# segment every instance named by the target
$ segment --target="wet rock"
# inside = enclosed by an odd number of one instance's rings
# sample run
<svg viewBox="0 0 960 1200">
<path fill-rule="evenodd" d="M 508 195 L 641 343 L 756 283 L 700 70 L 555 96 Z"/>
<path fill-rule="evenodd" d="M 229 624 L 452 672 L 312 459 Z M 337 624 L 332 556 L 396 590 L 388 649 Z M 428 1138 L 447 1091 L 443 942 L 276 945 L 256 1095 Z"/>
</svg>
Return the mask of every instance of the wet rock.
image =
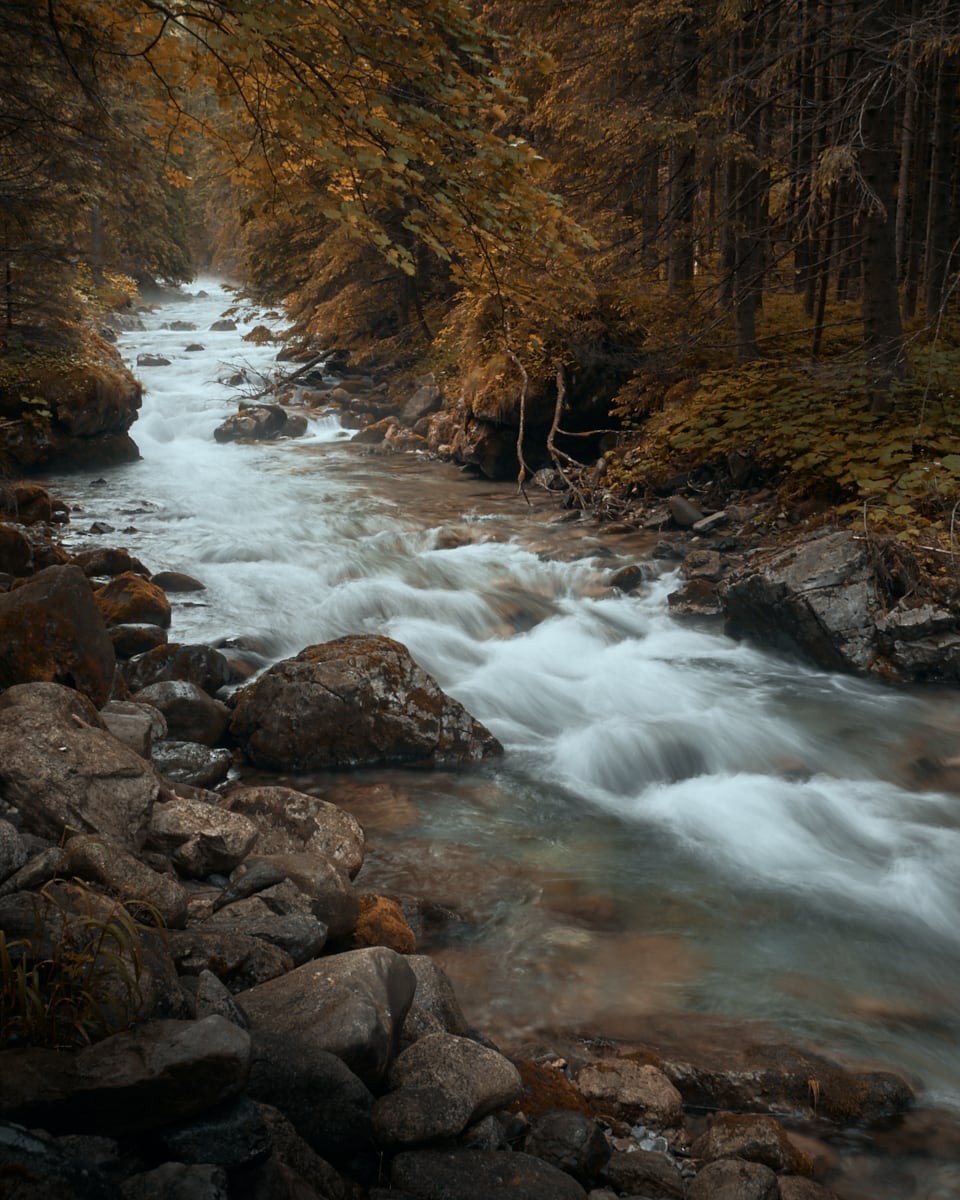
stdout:
<svg viewBox="0 0 960 1200">
<path fill-rule="evenodd" d="M 171 365 L 171 360 L 160 354 L 142 353 L 137 356 L 136 363 L 137 367 L 163 367 Z"/>
<path fill-rule="evenodd" d="M 159 792 L 159 781 L 151 766 L 104 730 L 96 710 L 80 693 L 51 682 L 13 686 L 0 695 L 0 794 L 20 811 L 23 829 L 58 843 L 66 830 L 100 834 L 135 853 L 143 846 L 153 806 Z"/>
<path fill-rule="evenodd" d="M 295 905 L 306 904 L 310 912 L 327 927 L 330 938 L 334 940 L 346 937 L 355 927 L 359 910 L 358 897 L 347 876 L 333 863 L 322 855 L 302 853 L 283 855 L 259 856 L 250 855 L 231 877 L 231 886 L 241 880 L 247 871 L 259 870 L 264 866 L 282 871 L 287 883 L 262 889 L 258 895 L 275 911 L 296 911 L 289 907 L 290 901 Z M 238 814 L 230 814 L 244 820 Z"/>
<path fill-rule="evenodd" d="M 721 1113 L 713 1117 L 706 1132 L 691 1147 L 691 1157 L 709 1162 L 722 1158 L 739 1158 L 764 1164 L 776 1172 L 785 1172 L 798 1175 L 809 1175 L 812 1171 L 812 1162 L 791 1143 L 785 1129 L 769 1115 Z"/>
<path fill-rule="evenodd" d="M 130 572 L 148 578 L 150 573 L 143 563 L 124 548 L 109 548 L 98 547 L 77 552 L 73 556 L 73 562 L 78 565 L 87 577 L 114 576 Z"/>
<path fill-rule="evenodd" d="M 625 593 L 631 593 L 637 590 L 645 581 L 645 573 L 641 565 L 630 565 L 614 572 L 609 581 L 610 586 Z"/>
<path fill-rule="evenodd" d="M 393 1185 L 417 1200 L 586 1200 L 586 1192 L 574 1179 L 549 1163 L 522 1153 L 472 1150 L 420 1150 L 403 1152 L 394 1159 L 390 1175 Z"/>
<path fill-rule="evenodd" d="M 815 1181 L 799 1176 L 780 1176 L 778 1181 L 779 1193 L 779 1200 L 839 1200 L 834 1193 Z"/>
<path fill-rule="evenodd" d="M 526 1152 L 555 1166 L 572 1176 L 585 1186 L 595 1183 L 610 1158 L 610 1148 L 597 1122 L 581 1113 L 567 1110 L 545 1114 L 535 1121 L 525 1143 Z M 631 1192 L 640 1190 L 630 1187 Z"/>
<path fill-rule="evenodd" d="M 206 932 L 221 930 L 254 936 L 278 947 L 288 954 L 294 964 L 299 965 L 319 956 L 326 942 L 327 928 L 313 916 L 305 913 L 276 914 L 262 900 L 254 896 L 223 907 L 210 915 L 200 927 Z"/>
<path fill-rule="evenodd" d="M 240 692 L 231 728 L 251 761 L 266 768 L 301 771 L 384 762 L 407 762 L 422 765 L 456 765 L 502 752 L 498 741 L 457 702 L 444 694 L 434 680 L 414 662 L 407 649 L 388 637 L 354 636 L 307 648 L 295 658 L 281 662 Z"/>
<path fill-rule="evenodd" d="M 359 822 L 350 814 L 333 804 L 289 787 L 242 787 L 232 792 L 224 803 L 225 808 L 249 816 L 258 827 L 258 835 L 252 852 L 258 854 L 316 852 L 329 859 L 353 879 L 363 863 L 364 835 Z"/>
<path fill-rule="evenodd" d="M 665 1154 L 657 1152 L 636 1151 L 632 1152 L 616 1151 L 610 1157 L 605 1170 L 606 1177 L 619 1194 L 642 1196 L 651 1200 L 682 1200 L 685 1195 L 685 1181 L 675 1163 Z"/>
<path fill-rule="evenodd" d="M 117 739 L 143 757 L 149 759 L 154 742 L 165 737 L 167 732 L 166 721 L 158 709 L 152 705 L 129 701 L 111 701 L 100 710 L 101 720 L 109 732 Z"/>
<path fill-rule="evenodd" d="M 280 405 L 256 404 L 245 407 L 222 423 L 214 431 L 214 439 L 220 443 L 242 440 L 264 441 L 282 437 L 301 437 L 307 427 L 306 419 L 300 414 L 289 414 Z"/>
<path fill-rule="evenodd" d="M 159 646 L 166 644 L 168 637 L 167 631 L 157 625 L 138 623 L 111 626 L 109 630 L 110 638 L 118 658 L 128 659 L 147 652 Z"/>
<path fill-rule="evenodd" d="M 20 481 L 7 486 L 0 497 L 0 515 L 23 525 L 48 524 L 53 521 L 55 504 L 48 490 L 42 485 Z"/>
<path fill-rule="evenodd" d="M 364 1081 L 373 1084 L 383 1078 L 396 1053 L 400 1029 L 413 998 L 417 980 L 401 955 L 380 947 L 347 952 L 307 963 L 285 975 L 244 992 L 239 1000 L 250 1022 L 256 1060 L 269 1057 L 278 1063 L 324 1051 L 334 1054 Z"/>
<path fill-rule="evenodd" d="M 388 1081 L 392 1090 L 375 1103 L 372 1115 L 374 1131 L 379 1144 L 392 1147 L 409 1146 L 458 1135 L 469 1124 L 510 1103 L 520 1091 L 520 1078 L 516 1068 L 495 1050 L 464 1038 L 440 1032 L 425 1036 L 402 1052 L 389 1070 Z"/>
<path fill-rule="evenodd" d="M 124 1200 L 230 1200 L 229 1177 L 225 1168 L 211 1164 L 188 1164 L 177 1162 L 169 1162 L 150 1170 L 132 1175 L 120 1184 L 120 1193 Z"/>
<path fill-rule="evenodd" d="M 231 319 L 227 318 L 222 318 L 213 322 L 210 327 L 210 331 L 222 332 L 237 330 L 237 323 Z"/>
<path fill-rule="evenodd" d="M 632 1124 L 642 1123 L 659 1131 L 679 1127 L 683 1120 L 683 1103 L 680 1093 L 663 1072 L 651 1065 L 642 1065 L 627 1059 L 612 1058 L 599 1060 L 581 1069 L 575 1077 L 576 1084 L 584 1097 L 600 1111 L 614 1115 Z"/>
<path fill-rule="evenodd" d="M 172 571 L 163 571 L 152 574 L 151 581 L 167 593 L 184 593 L 201 591 L 205 590 L 205 585 L 199 580 L 184 573 Z"/>
<path fill-rule="evenodd" d="M 706 1166 L 699 1171 L 687 1190 L 687 1200 L 778 1200 L 779 1193 L 777 1177 L 773 1171 L 760 1164 L 732 1159 L 721 1159 Z"/>
<path fill-rule="evenodd" d="M 256 837 L 256 828 L 246 817 L 206 803 L 185 799 L 176 799 L 155 805 L 150 822 L 148 840 L 149 847 L 168 855 L 182 874 L 195 878 L 202 878 L 212 873 L 231 871 L 243 861 Z"/>
<path fill-rule="evenodd" d="M 402 1032 L 402 1043 L 409 1044 L 426 1033 L 440 1030 L 460 1036 L 467 1034 L 468 1026 L 450 979 L 438 964 L 430 956 L 411 954 L 405 959 L 416 978 L 416 989 L 413 1003 L 407 1015 Z"/>
<path fill-rule="evenodd" d="M 152 748 L 151 759 L 158 770 L 168 779 L 178 785 L 185 784 L 203 788 L 212 788 L 226 779 L 233 762 L 232 752 L 226 749 L 213 749 L 194 742 L 167 740 L 158 743 Z"/>
<path fill-rule="evenodd" d="M 148 685 L 133 693 L 138 702 L 151 704 L 163 714 L 167 724 L 168 734 L 172 740 L 195 742 L 205 746 L 214 746 L 221 740 L 230 722 L 230 711 L 223 702 L 212 697 L 196 684 L 183 680 L 172 679 Z"/>
<path fill-rule="evenodd" d="M 131 571 L 127 571 L 113 577 L 109 583 L 96 590 L 94 598 L 107 625 L 139 623 L 154 624 L 166 629 L 171 624 L 171 606 L 163 590 L 144 577 Z"/>
<path fill-rule="evenodd" d="M 30 574 L 33 570 L 33 546 L 26 534 L 12 524 L 0 522 L 0 570 L 16 577 Z"/>
<path fill-rule="evenodd" d="M 293 959 L 281 948 L 249 934 L 193 926 L 183 931 L 169 931 L 168 936 L 169 950 L 181 975 L 199 976 L 205 972 L 215 975 L 234 994 L 274 979 L 293 969 Z M 248 1023 L 245 1017 L 238 1024 L 245 1029 Z"/>
<path fill-rule="evenodd" d="M 120 1135 L 142 1132 L 196 1116 L 241 1093 L 250 1067 L 250 1041 L 247 1034 L 219 1016 L 212 1016 L 199 1021 L 157 1021 L 145 1023 L 134 1031 L 119 1033 L 73 1054 L 33 1047 L 0 1052 L 0 1105 L 6 1117 L 56 1130 Z"/>
<path fill-rule="evenodd" d="M 719 553 L 713 550 L 695 549 L 685 555 L 680 566 L 680 575 L 686 579 L 701 579 L 715 582 L 720 579 L 723 569 L 723 561 Z"/>
<path fill-rule="evenodd" d="M 143 901 L 155 910 L 167 928 L 181 928 L 186 923 L 187 897 L 181 884 L 174 878 L 155 871 L 118 845 L 93 835 L 80 835 L 69 838 L 64 846 L 64 861 L 69 872 L 79 878 L 102 884 L 136 913 L 136 902 Z"/>
<path fill-rule="evenodd" d="M 239 1096 L 186 1122 L 166 1126 L 155 1135 L 160 1154 L 181 1163 L 207 1163 L 233 1168 L 249 1165 L 266 1159 L 272 1151 L 270 1132 L 256 1104 L 245 1096 Z"/>
<path fill-rule="evenodd" d="M 343 1182 L 334 1168 L 317 1154 L 297 1132 L 295 1127 L 280 1110 L 261 1102 L 258 1107 L 271 1135 L 275 1159 L 296 1171 L 301 1178 L 310 1181 L 324 1200 L 345 1200 L 346 1192 Z"/>
<path fill-rule="evenodd" d="M 335 1162 L 371 1147 L 370 1114 L 374 1099 L 368 1088 L 338 1056 L 308 1044 L 299 1051 L 293 1030 L 283 1044 L 278 1040 L 254 1039 L 254 1056 L 248 1091 L 254 1099 L 279 1109 L 314 1152 Z"/>
<path fill-rule="evenodd" d="M 52 1139 L 14 1124 L 0 1122 L 0 1173 L 7 1181 L 0 1184 L 3 1195 L 15 1200 L 49 1200 L 53 1196 L 59 1200 L 117 1200 L 117 1191 L 109 1176 L 87 1161 L 65 1151 Z"/>
<path fill-rule="evenodd" d="M 157 647 L 132 659 L 123 665 L 123 674 L 132 692 L 137 692 L 147 686 L 164 681 L 178 680 L 192 683 L 212 696 L 235 677 L 227 658 L 215 648 L 201 644 L 196 645 L 172 643 Z"/>
<path fill-rule="evenodd" d="M 28 856 L 26 847 L 18 830 L 8 821 L 0 819 L 0 884 L 15 874 L 27 861 Z"/>
<path fill-rule="evenodd" d="M 212 1015 L 218 1015 L 246 1030 L 249 1026 L 246 1016 L 223 981 L 210 970 L 202 969 L 196 979 L 196 992 L 194 997 L 195 1015 L 197 1019 Z"/>
<path fill-rule="evenodd" d="M 691 528 L 704 518 L 704 513 L 697 505 L 680 495 L 673 495 L 668 498 L 667 503 L 670 515 L 676 525 L 683 529 Z"/>
<path fill-rule="evenodd" d="M 679 588 L 668 595 L 667 599 L 671 612 L 678 615 L 712 617 L 718 616 L 721 611 L 720 595 L 716 584 L 702 578 L 695 578 L 689 580 Z"/>
<path fill-rule="evenodd" d="M 26 584 L 0 596 L 0 689 L 40 680 L 65 684 L 87 695 L 98 706 L 106 702 L 112 689 L 115 669 L 115 654 L 88 581 L 78 566 L 50 566 L 34 575 Z"/>
</svg>

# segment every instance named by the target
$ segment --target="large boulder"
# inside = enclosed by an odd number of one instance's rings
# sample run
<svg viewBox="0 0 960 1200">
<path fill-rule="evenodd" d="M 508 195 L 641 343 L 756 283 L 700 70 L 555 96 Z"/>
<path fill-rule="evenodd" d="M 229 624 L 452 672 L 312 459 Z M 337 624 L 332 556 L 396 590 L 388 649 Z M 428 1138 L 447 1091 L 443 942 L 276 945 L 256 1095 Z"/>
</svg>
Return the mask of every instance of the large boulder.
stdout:
<svg viewBox="0 0 960 1200">
<path fill-rule="evenodd" d="M 214 746 L 220 741 L 230 722 L 230 712 L 223 702 L 212 697 L 196 684 L 183 680 L 167 680 L 148 685 L 134 694 L 138 702 L 152 705 L 161 712 L 166 722 L 168 735 L 172 739 L 199 743 L 206 746 Z"/>
<path fill-rule="evenodd" d="M 286 974 L 242 993 L 238 999 L 249 1020 L 257 1064 L 268 1060 L 270 1073 L 286 1070 L 296 1073 L 302 1061 L 321 1051 L 336 1055 L 363 1081 L 372 1086 L 382 1080 L 395 1056 L 402 1024 L 413 999 L 417 979 L 402 956 L 388 949 L 380 947 L 347 952 L 309 962 Z M 268 1070 L 266 1064 L 255 1069 Z"/>
<path fill-rule="evenodd" d="M 79 693 L 51 682 L 15 686 L 0 695 L 0 796 L 20 811 L 23 829 L 58 843 L 68 831 L 98 834 L 135 853 L 143 846 L 160 782 L 153 768 L 140 756 L 106 732 L 94 707 Z"/>
<path fill-rule="evenodd" d="M 506 1107 L 520 1093 L 521 1083 L 517 1068 L 494 1049 L 441 1031 L 424 1037 L 402 1052 L 391 1067 L 388 1078 L 392 1090 L 376 1101 L 372 1115 L 374 1132 L 380 1144 L 389 1147 L 411 1146 L 458 1135 L 470 1124 L 498 1109 Z"/>
<path fill-rule="evenodd" d="M 200 801 L 178 798 L 156 805 L 151 815 L 148 842 L 150 847 L 168 855 L 181 873 L 187 877 L 201 878 L 211 873 L 231 871 L 243 861 L 256 837 L 256 828 L 246 817 Z"/>
<path fill-rule="evenodd" d="M 215 441 L 222 443 L 240 440 L 271 440 L 278 437 L 300 437 L 306 430 L 306 421 L 298 414 L 288 414 L 282 406 L 271 404 L 255 404 L 244 407 L 236 414 L 226 419 L 214 432 Z"/>
<path fill-rule="evenodd" d="M 271 769 L 301 771 L 389 762 L 442 766 L 474 761 L 502 750 L 497 740 L 456 701 L 444 694 L 435 680 L 416 664 L 405 647 L 390 638 L 375 636 L 350 636 L 305 649 L 296 657 L 277 664 L 239 694 L 231 729 L 254 764 Z"/>
<path fill-rule="evenodd" d="M 246 1082 L 250 1065 L 250 1040 L 248 1034 L 220 1016 L 210 1016 L 198 1021 L 152 1021 L 133 1031 L 118 1034 L 72 1054 L 32 1047 L 0 1051 L 0 1113 L 7 1118 L 62 1131 L 119 1135 L 153 1129 L 196 1116 L 240 1094 Z"/>
<path fill-rule="evenodd" d="M 12 592 L 0 594 L 0 688 L 36 681 L 49 681 L 67 685 L 87 695 L 98 707 L 106 702 L 112 689 L 116 662 L 114 649 L 89 584 L 80 568 L 72 565 L 48 566 Z"/>
<path fill-rule="evenodd" d="M 149 650 L 130 659 L 123 667 L 123 673 L 131 691 L 135 692 L 149 685 L 164 681 L 177 680 L 193 683 L 212 695 L 233 679 L 233 673 L 226 657 L 214 648 L 201 644 L 172 644 L 156 645 Z"/>
<path fill-rule="evenodd" d="M 883 549 L 850 532 L 825 532 L 753 557 L 722 586 L 722 604 L 728 633 L 786 653 L 799 653 L 823 668 L 885 678 L 957 682 L 960 678 L 960 628 L 957 613 L 934 604 L 920 605 L 907 596 L 891 601 Z"/>
</svg>

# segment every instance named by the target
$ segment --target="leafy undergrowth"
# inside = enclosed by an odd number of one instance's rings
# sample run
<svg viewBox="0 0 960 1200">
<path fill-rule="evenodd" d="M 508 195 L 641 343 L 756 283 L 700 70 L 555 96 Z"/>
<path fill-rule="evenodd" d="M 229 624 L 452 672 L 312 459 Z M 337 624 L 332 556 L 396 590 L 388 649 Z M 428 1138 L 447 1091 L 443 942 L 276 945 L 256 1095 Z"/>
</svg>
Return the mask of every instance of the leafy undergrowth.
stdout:
<svg viewBox="0 0 960 1200">
<path fill-rule="evenodd" d="M 948 566 L 960 548 L 960 339 L 943 333 L 934 345 L 911 346 L 912 377 L 894 385 L 890 411 L 875 414 L 865 404 L 865 380 L 842 358 L 803 363 L 769 359 L 702 373 L 665 391 L 660 409 L 643 419 L 611 465 L 609 479 L 634 493 L 661 490 L 679 475 L 707 469 L 716 477 L 727 474 L 727 487 L 773 485 L 783 509 L 809 501 L 831 512 L 839 525 L 866 525 L 913 547 L 934 550 Z M 629 404 L 622 413 L 630 421 Z"/>
</svg>

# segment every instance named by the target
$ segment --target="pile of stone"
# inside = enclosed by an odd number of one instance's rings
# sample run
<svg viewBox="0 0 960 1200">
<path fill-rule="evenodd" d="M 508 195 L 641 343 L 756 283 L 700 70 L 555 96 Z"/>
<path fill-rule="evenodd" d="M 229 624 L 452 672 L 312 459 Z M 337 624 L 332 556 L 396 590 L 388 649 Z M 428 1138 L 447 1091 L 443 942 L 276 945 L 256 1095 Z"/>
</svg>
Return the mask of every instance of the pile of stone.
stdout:
<svg viewBox="0 0 960 1200">
<path fill-rule="evenodd" d="M 876 1122 L 909 1107 L 913 1095 L 902 1079 L 880 1072 L 852 1074 L 822 1060 L 778 1058 L 702 1069 L 643 1047 L 579 1048 L 561 1060 L 512 1060 L 467 1025 L 450 981 L 430 957 L 417 953 L 415 934 L 395 898 L 362 892 L 354 883 L 365 856 L 364 832 L 351 813 L 286 785 L 246 786 L 226 774 L 237 759 L 279 772 L 389 762 L 451 767 L 500 752 L 496 740 L 389 638 L 354 637 L 308 648 L 231 693 L 255 665 L 234 647 L 171 646 L 168 589 L 203 585 L 180 576 L 155 577 L 123 551 L 97 551 L 65 562 L 49 551 L 0 598 L 0 1191 L 19 1198 L 250 1200 L 577 1200 L 631 1196 L 657 1200 L 819 1200 L 830 1195 L 813 1177 L 819 1166 L 770 1114 L 819 1112 L 836 1122 Z M 726 1108 L 713 1122 L 692 1114 Z"/>
</svg>

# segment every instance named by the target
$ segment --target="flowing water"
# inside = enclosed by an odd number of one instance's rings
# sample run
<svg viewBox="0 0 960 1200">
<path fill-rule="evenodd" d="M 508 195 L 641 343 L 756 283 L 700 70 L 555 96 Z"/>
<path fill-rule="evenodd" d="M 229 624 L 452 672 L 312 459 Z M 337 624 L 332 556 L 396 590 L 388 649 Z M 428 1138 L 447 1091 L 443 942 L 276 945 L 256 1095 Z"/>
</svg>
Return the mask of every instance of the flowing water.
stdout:
<svg viewBox="0 0 960 1200">
<path fill-rule="evenodd" d="M 553 1025 L 632 1037 L 650 1012 L 719 1013 L 772 1023 L 829 1051 L 880 1061 L 923 1080 L 931 1101 L 960 1105 L 960 802 L 956 791 L 921 790 L 915 763 L 957 754 L 960 698 L 950 691 L 905 692 L 818 671 L 729 641 L 714 624 L 679 622 L 666 609 L 673 577 L 655 562 L 642 592 L 613 595 L 606 585 L 612 569 L 650 556 L 642 538 L 608 536 L 588 522 L 562 522 L 552 500 L 536 494 L 529 509 L 511 487 L 470 479 L 449 465 L 352 446 L 335 416 L 316 417 L 306 438 L 269 445 L 216 444 L 211 435 L 238 399 L 221 381 L 243 366 L 252 381 L 272 370 L 276 349 L 240 340 L 262 314 L 241 313 L 238 332 L 209 331 L 231 300 L 214 281 L 203 281 L 207 293 L 173 300 L 145 318 L 147 331 L 120 335 L 122 354 L 163 353 L 171 366 L 140 369 L 146 400 L 133 432 L 143 459 L 94 479 L 84 474 L 47 481 L 76 508 L 66 543 L 126 545 L 152 569 L 184 570 L 205 580 L 205 593 L 175 597 L 173 640 L 188 642 L 243 635 L 273 660 L 348 632 L 379 632 L 394 637 L 505 744 L 504 759 L 459 774 L 384 771 L 298 781 L 355 809 L 367 827 L 371 851 L 359 883 L 430 900 L 434 950 L 454 978 L 468 1015 L 490 1035 L 515 1043 Z M 920 1172 L 863 1195 L 933 1196 Z M 98 538 L 88 531 L 93 520 L 107 521 L 118 531 Z M 196 333 L 162 327 L 173 320 L 194 322 Z"/>
</svg>

